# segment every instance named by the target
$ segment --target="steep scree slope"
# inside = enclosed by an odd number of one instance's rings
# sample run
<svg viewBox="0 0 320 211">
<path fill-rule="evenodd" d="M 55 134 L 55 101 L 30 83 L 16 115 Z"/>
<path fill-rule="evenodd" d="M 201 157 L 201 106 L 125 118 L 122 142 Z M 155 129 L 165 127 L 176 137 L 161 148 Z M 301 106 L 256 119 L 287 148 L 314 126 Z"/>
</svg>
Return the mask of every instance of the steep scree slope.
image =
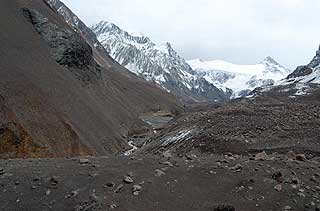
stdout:
<svg viewBox="0 0 320 211">
<path fill-rule="evenodd" d="M 122 151 L 127 146 L 124 136 L 130 129 L 131 125 L 144 124 L 137 118 L 140 113 L 156 110 L 178 111 L 180 107 L 174 97 L 148 83 L 134 77 L 110 58 L 102 60 L 104 65 L 98 64 L 97 53 L 91 50 L 85 39 L 67 25 L 60 15 L 53 10 L 43 0 L 5 0 L 0 2 L 0 25 L 2 29 L 0 33 L 0 70 L 0 157 L 4 158 L 13 157 L 47 157 L 89 155 L 103 155 Z"/>
</svg>

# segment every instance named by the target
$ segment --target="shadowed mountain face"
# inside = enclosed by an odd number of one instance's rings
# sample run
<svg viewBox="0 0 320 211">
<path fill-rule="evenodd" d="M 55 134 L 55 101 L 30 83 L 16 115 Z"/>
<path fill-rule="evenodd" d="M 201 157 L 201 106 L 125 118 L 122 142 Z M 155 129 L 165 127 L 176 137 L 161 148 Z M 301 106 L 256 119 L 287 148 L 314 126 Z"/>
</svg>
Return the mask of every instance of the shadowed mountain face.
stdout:
<svg viewBox="0 0 320 211">
<path fill-rule="evenodd" d="M 179 105 L 173 96 L 136 77 L 111 59 L 107 54 L 92 48 L 84 35 L 79 33 L 66 24 L 62 17 L 45 2 L 41 0 L 5 0 L 0 2 L 0 24 L 1 28 L 0 37 L 0 79 L 0 157 L 4 158 L 13 157 L 50 157 L 88 155 L 104 155 L 123 151 L 127 145 L 123 137 L 129 132 L 131 127 L 144 124 L 138 118 L 139 114 L 146 112 L 161 110 L 176 112 L 180 110 Z"/>
<path fill-rule="evenodd" d="M 302 81 L 306 83 L 320 83 L 320 75 L 319 71 L 320 67 L 320 46 L 319 49 L 314 57 L 308 65 L 299 66 L 294 72 L 287 77 L 288 80 L 292 79 L 296 82 Z"/>
</svg>

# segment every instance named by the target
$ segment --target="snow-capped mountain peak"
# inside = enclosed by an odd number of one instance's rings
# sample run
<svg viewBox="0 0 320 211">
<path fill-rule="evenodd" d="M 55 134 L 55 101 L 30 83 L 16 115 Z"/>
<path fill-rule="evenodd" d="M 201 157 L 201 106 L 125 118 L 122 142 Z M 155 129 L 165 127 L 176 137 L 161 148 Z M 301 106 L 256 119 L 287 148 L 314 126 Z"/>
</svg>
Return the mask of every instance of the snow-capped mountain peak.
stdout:
<svg viewBox="0 0 320 211">
<path fill-rule="evenodd" d="M 269 57 L 266 57 L 262 63 L 264 65 L 265 69 L 265 73 L 269 73 L 267 72 L 274 73 L 278 73 L 282 75 L 286 75 L 290 73 L 290 71 L 291 70 L 287 69 L 281 65 L 274 59 L 272 57 L 268 56 Z"/>
<path fill-rule="evenodd" d="M 196 59 L 188 61 L 192 68 L 205 78 L 207 81 L 224 90 L 229 89 L 233 90 L 233 97 L 237 97 L 245 95 L 257 87 L 272 84 L 276 81 L 282 79 L 288 75 L 290 71 L 282 66 L 271 57 L 266 57 L 262 62 L 258 64 L 248 65 L 243 65 L 235 64 L 221 60 L 205 61 L 200 59 Z"/>
<path fill-rule="evenodd" d="M 99 40 L 111 56 L 113 58 L 132 72 L 146 79 L 146 80 L 154 82 L 164 89 L 176 95 L 181 98 L 191 99 L 197 101 L 203 101 L 224 100 L 228 98 L 223 91 L 218 89 L 214 85 L 200 79 L 199 79 L 197 74 L 184 59 L 176 52 L 171 44 L 167 42 L 159 46 L 146 36 L 137 36 L 128 32 L 109 22 L 102 21 L 97 24 L 92 26 L 91 28 L 97 36 Z"/>
<path fill-rule="evenodd" d="M 97 35 L 101 35 L 106 34 L 115 36 L 120 39 L 125 40 L 131 40 L 137 43 L 141 44 L 145 44 L 151 41 L 150 40 L 148 37 L 144 36 L 140 36 L 135 34 L 129 33 L 121 29 L 121 28 L 114 24 L 106 21 L 102 21 L 97 24 L 91 27 L 93 30 Z"/>
<path fill-rule="evenodd" d="M 269 63 L 275 65 L 281 65 L 276 61 L 275 60 L 275 59 L 269 56 L 268 56 L 264 59 L 263 63 Z"/>
</svg>

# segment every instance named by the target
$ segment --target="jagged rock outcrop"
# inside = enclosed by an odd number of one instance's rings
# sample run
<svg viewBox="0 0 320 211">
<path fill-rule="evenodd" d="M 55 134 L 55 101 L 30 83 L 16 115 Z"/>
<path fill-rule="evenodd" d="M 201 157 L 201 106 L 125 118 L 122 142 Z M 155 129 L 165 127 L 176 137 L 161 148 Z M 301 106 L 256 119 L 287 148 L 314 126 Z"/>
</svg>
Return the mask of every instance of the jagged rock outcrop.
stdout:
<svg viewBox="0 0 320 211">
<path fill-rule="evenodd" d="M 319 74 L 313 74 L 316 73 L 320 67 L 320 46 L 318 51 L 317 51 L 315 56 L 308 65 L 301 66 L 297 67 L 297 69 L 286 78 L 288 79 L 304 77 L 307 77 L 311 75 L 315 77 L 315 79 L 320 77 Z M 311 80 L 310 82 L 312 82 Z"/>
<path fill-rule="evenodd" d="M 96 36 L 92 30 L 88 27 L 86 25 L 83 21 L 79 19 L 77 15 L 72 12 L 64 3 L 59 0 L 44 0 L 53 10 L 58 12 L 61 16 L 62 15 L 67 24 L 75 31 L 82 36 L 91 47 L 94 51 L 96 61 L 100 65 L 109 67 L 113 64 L 109 64 L 110 60 L 111 61 L 115 62 L 109 58 L 111 58 L 104 47 L 102 45 L 98 40 Z"/>
<path fill-rule="evenodd" d="M 50 51 L 53 58 L 57 63 L 66 67 L 70 69 L 77 77 L 83 81 L 89 82 L 90 80 L 101 78 L 101 71 L 99 66 L 95 62 L 93 58 L 93 53 L 91 48 L 82 37 L 78 34 L 74 32 L 69 29 L 64 29 L 49 21 L 49 19 L 45 17 L 40 13 L 36 10 L 31 10 L 27 8 L 23 8 L 22 11 L 25 18 L 34 26 L 36 30 L 43 38 L 47 43 L 50 48 Z"/>
</svg>

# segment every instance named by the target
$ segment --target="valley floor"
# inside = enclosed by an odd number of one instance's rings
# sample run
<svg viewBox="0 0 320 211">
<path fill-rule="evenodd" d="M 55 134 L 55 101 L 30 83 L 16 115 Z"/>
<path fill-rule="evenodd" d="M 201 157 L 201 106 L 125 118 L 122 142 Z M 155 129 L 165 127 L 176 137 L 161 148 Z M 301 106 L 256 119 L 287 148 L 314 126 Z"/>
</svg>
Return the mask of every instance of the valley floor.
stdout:
<svg viewBox="0 0 320 211">
<path fill-rule="evenodd" d="M 128 156 L 43 159 L 18 159 L 0 160 L 0 211 L 104 211 L 108 210 L 131 211 L 273 211 L 289 210 L 320 211 L 320 186 L 319 109 L 319 93 L 302 98 L 285 98 L 276 95 L 259 97 L 255 99 L 242 99 L 219 105 L 207 105 L 195 108 L 174 119 L 167 113 L 148 114 L 140 118 L 152 126 L 154 130 L 142 131 L 142 134 L 132 134 L 129 140 L 139 148 L 136 152 Z M 180 131 L 184 131 L 191 127 L 194 129 L 190 137 L 181 135 Z"/>
<path fill-rule="evenodd" d="M 111 157 L 89 158 L 51 159 L 7 160 L 0 160 L 0 211 L 47 211 L 51 210 L 60 211 L 101 211 L 109 210 L 134 211 L 184 211 L 188 210 L 211 211 L 227 211 L 235 210 L 239 211 L 270 210 L 320 210 L 320 159 L 305 160 L 300 157 L 296 160 L 289 159 L 287 155 L 274 154 L 267 157 L 262 156 L 259 160 L 245 156 L 229 154 L 224 156 L 215 156 L 179 158 L 145 156 L 141 157 Z"/>
</svg>

